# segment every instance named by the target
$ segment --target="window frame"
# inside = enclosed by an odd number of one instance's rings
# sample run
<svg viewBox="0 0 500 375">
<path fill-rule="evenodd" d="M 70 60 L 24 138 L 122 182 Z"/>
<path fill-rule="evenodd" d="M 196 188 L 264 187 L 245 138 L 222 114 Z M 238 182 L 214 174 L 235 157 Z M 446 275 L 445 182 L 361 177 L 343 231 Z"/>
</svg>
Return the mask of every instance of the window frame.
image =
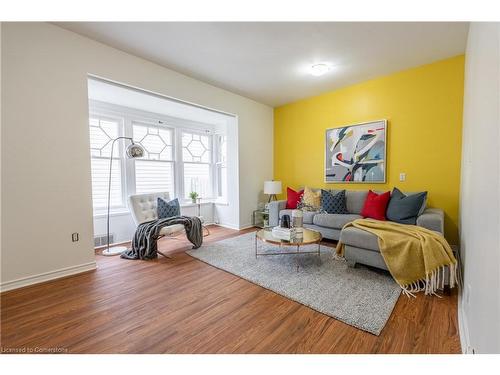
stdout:
<svg viewBox="0 0 500 375">
<path fill-rule="evenodd" d="M 176 185 L 177 185 L 176 172 L 177 165 L 176 154 L 176 143 L 175 139 L 176 133 L 176 128 L 168 124 L 164 124 L 162 120 L 152 121 L 151 119 L 137 118 L 130 118 L 130 125 L 129 129 L 130 133 L 130 137 L 133 138 L 133 127 L 135 122 L 140 126 L 156 127 L 159 128 L 161 127 L 170 131 L 171 131 L 172 149 L 172 160 L 163 160 L 143 159 L 146 160 L 157 162 L 171 163 L 173 168 L 174 194 L 177 194 Z M 135 166 L 136 160 L 134 159 L 128 159 L 129 163 L 128 168 L 131 169 L 130 175 L 132 176 L 130 181 L 128 182 L 130 190 L 134 192 L 129 194 L 134 194 L 137 192 L 136 187 L 136 170 Z"/>
<path fill-rule="evenodd" d="M 215 200 L 220 201 L 227 202 L 228 197 L 223 195 L 219 195 L 219 192 L 222 186 L 222 168 L 226 168 L 226 176 L 227 178 L 228 164 L 228 159 L 227 161 L 228 151 L 227 134 L 218 132 L 214 134 L 213 138 L 214 148 L 213 146 L 214 170 L 214 184 Z M 224 162 L 219 160 L 221 145 L 221 138 L 225 136 L 226 150 L 226 159 Z M 228 187 L 226 187 L 226 193 L 228 193 Z"/>
<path fill-rule="evenodd" d="M 184 173 L 184 162 L 182 156 L 182 132 L 208 136 L 211 149 L 210 154 L 211 162 L 202 164 L 208 164 L 211 183 L 211 197 L 202 197 L 202 198 L 216 201 L 222 199 L 218 195 L 218 179 L 217 175 L 218 145 L 216 138 L 221 135 L 227 138 L 227 134 L 216 130 L 215 125 L 187 120 L 169 116 L 140 110 L 95 100 L 89 100 L 89 127 L 90 125 L 90 118 L 94 117 L 113 120 L 120 120 L 119 135 L 133 138 L 133 124 L 136 123 L 148 126 L 164 127 L 172 131 L 172 154 L 173 160 L 168 162 L 173 164 L 174 194 L 183 203 L 189 203 L 191 199 L 185 198 Z M 136 177 L 135 160 L 126 158 L 123 153 L 119 154 L 122 177 L 121 185 L 123 205 L 119 207 L 111 207 L 111 212 L 118 213 L 128 210 L 128 196 L 136 193 Z M 115 149 L 119 148 L 123 150 L 126 140 L 121 140 L 115 145 Z M 102 215 L 106 209 L 94 211 L 94 216 Z M 223 197 L 226 202 L 227 197 Z"/>
<path fill-rule="evenodd" d="M 119 205 L 110 205 L 110 211 L 122 211 L 127 208 L 127 204 L 126 200 L 127 194 L 126 183 L 124 183 L 127 179 L 127 170 L 125 166 L 124 159 L 123 150 L 123 139 L 120 139 L 115 143 L 113 153 L 113 158 L 109 157 L 92 155 L 91 149 L 89 146 L 90 160 L 95 159 L 107 160 L 108 182 L 109 180 L 109 163 L 110 159 L 119 160 L 121 182 L 120 180 L 121 195 L 122 199 Z M 105 114 L 93 111 L 89 111 L 89 143 L 90 141 L 90 120 L 93 118 L 106 121 L 115 122 L 118 124 L 117 135 L 119 137 L 125 135 L 125 126 L 123 117 L 107 113 Z M 95 215 L 101 214 L 107 211 L 107 206 L 95 208 L 93 204 L 93 211 Z M 91 180 L 91 185 L 93 189 L 93 184 Z"/>
<path fill-rule="evenodd" d="M 179 162 L 179 168 L 182 179 L 182 182 L 180 188 L 180 194 L 178 196 L 184 200 L 189 201 L 190 199 L 186 197 L 186 188 L 184 182 L 184 164 L 200 164 L 209 165 L 209 170 L 210 188 L 212 196 L 210 197 L 200 197 L 207 199 L 215 199 L 215 183 L 216 183 L 215 179 L 214 170 L 215 166 L 214 151 L 214 139 L 215 135 L 213 131 L 209 133 L 194 129 L 178 128 Z M 183 160 L 183 152 L 182 137 L 183 133 L 187 133 L 192 134 L 203 136 L 208 136 L 209 140 L 210 154 L 210 162 L 191 162 Z"/>
</svg>

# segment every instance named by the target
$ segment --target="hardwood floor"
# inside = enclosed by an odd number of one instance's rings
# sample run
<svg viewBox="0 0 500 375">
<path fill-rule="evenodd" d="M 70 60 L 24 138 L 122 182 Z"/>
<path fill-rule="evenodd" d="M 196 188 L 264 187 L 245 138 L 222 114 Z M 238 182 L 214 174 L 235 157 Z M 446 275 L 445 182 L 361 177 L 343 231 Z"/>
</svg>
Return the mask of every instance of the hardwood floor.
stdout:
<svg viewBox="0 0 500 375">
<path fill-rule="evenodd" d="M 1 340 L 2 352 L 17 351 L 87 353 L 460 353 L 457 317 L 457 297 L 455 292 L 442 298 L 419 296 L 414 300 L 401 296 L 387 325 L 378 337 L 357 329 L 221 270 L 214 268 L 183 253 L 189 246 L 186 240 L 164 240 L 160 241 L 162 251 L 172 253 L 173 259 L 159 258 L 153 261 L 133 261 L 97 255 L 98 270 L 8 292 L 1 294 Z M 206 242 L 212 242 L 243 233 L 213 226 Z"/>
</svg>

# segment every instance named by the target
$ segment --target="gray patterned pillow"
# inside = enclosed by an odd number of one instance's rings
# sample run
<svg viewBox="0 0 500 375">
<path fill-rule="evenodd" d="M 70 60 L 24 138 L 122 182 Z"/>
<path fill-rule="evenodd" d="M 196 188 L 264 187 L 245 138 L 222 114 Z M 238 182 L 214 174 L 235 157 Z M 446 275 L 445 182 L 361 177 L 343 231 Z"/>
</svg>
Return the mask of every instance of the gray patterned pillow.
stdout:
<svg viewBox="0 0 500 375">
<path fill-rule="evenodd" d="M 329 191 L 322 189 L 321 194 L 321 208 L 330 214 L 347 214 L 349 213 L 347 209 L 346 204 L 345 190 L 342 190 L 335 194 L 333 194 Z"/>
<path fill-rule="evenodd" d="M 427 200 L 427 192 L 423 192 L 406 195 L 396 188 L 394 188 L 392 192 L 390 200 L 387 207 L 386 215 L 388 220 L 404 224 L 408 224 L 415 225 L 417 218 L 425 208 L 426 198 Z"/>
<path fill-rule="evenodd" d="M 157 210 L 158 218 L 160 219 L 172 217 L 176 216 L 180 216 L 180 207 L 178 199 L 176 198 L 173 200 L 169 201 L 169 202 L 162 198 L 158 197 L 157 202 Z"/>
</svg>

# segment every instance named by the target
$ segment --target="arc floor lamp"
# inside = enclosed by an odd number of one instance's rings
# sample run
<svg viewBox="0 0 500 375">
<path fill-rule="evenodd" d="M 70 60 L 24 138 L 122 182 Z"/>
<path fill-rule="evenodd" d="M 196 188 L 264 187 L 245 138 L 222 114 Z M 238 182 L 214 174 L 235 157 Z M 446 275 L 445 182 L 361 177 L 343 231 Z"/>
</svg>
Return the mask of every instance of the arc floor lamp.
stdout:
<svg viewBox="0 0 500 375">
<path fill-rule="evenodd" d="M 112 141 L 108 184 L 107 211 L 107 245 L 106 249 L 102 253 L 103 255 L 108 256 L 118 255 L 128 249 L 124 246 L 115 246 L 110 248 L 110 243 L 109 239 L 110 231 L 110 204 L 111 186 L 112 166 L 114 145 L 116 141 L 122 139 L 127 140 L 131 142 L 126 148 L 125 153 L 128 158 L 139 158 L 144 156 L 144 149 L 141 145 L 134 143 L 133 138 L 121 136 L 116 138 Z"/>
</svg>

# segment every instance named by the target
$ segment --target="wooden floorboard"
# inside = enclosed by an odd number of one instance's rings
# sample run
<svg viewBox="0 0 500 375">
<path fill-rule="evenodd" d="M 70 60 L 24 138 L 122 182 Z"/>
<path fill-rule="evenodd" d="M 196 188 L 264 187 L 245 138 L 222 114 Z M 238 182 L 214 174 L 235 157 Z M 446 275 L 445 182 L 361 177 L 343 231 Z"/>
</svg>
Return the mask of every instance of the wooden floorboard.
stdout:
<svg viewBox="0 0 500 375">
<path fill-rule="evenodd" d="M 3 352 L 47 349 L 71 353 L 460 353 L 457 317 L 457 293 L 439 298 L 419 295 L 414 300 L 401 296 L 386 326 L 378 337 L 350 326 L 233 275 L 210 266 L 185 254 L 190 247 L 187 240 L 162 239 L 159 248 L 174 258 L 170 259 L 161 257 L 152 261 L 134 261 L 96 255 L 98 266 L 97 270 L 3 293 L 1 297 L 1 321 L 0 342 Z M 214 242 L 253 230 L 237 231 L 213 226 L 205 242 Z"/>
</svg>

